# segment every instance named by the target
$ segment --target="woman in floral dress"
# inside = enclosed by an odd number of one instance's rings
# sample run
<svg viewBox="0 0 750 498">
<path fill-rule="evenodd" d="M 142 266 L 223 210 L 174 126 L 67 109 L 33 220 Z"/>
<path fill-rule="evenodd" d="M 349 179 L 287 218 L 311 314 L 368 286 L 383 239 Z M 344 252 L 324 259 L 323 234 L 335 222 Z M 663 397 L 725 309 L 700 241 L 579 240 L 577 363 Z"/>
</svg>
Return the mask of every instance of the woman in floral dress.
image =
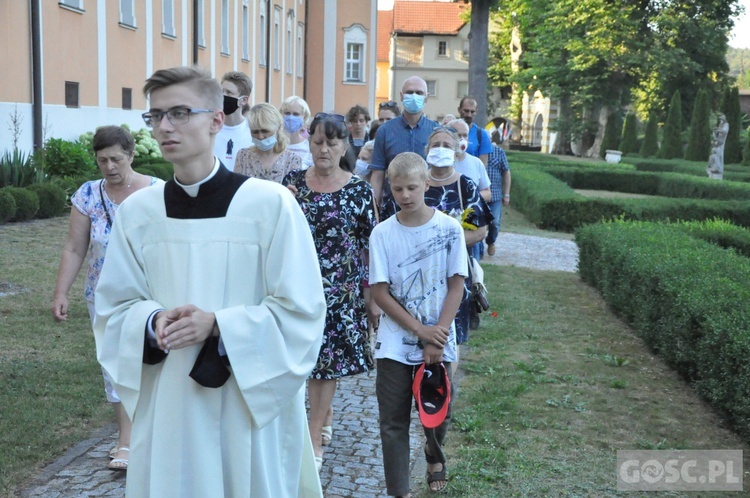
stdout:
<svg viewBox="0 0 750 498">
<path fill-rule="evenodd" d="M 246 175 L 252 178 L 262 179 L 280 183 L 286 174 L 291 171 L 302 167 L 302 161 L 299 155 L 288 149 L 289 138 L 283 127 L 284 123 L 281 113 L 272 104 L 262 103 L 252 107 L 248 113 L 247 118 L 251 133 L 254 146 L 242 149 L 238 152 L 235 162 L 234 172 Z"/>
<path fill-rule="evenodd" d="M 93 139 L 95 158 L 103 178 L 84 183 L 71 198 L 72 206 L 69 223 L 69 230 L 59 266 L 52 307 L 53 316 L 58 321 L 67 321 L 69 306 L 67 295 L 84 261 L 88 261 L 84 293 L 92 323 L 95 315 L 94 295 L 104 260 L 109 237 L 116 210 L 125 199 L 138 190 L 163 182 L 159 179 L 137 173 L 132 168 L 135 146 L 134 138 L 128 131 L 118 126 L 105 126 L 97 129 Z M 109 469 L 121 471 L 128 470 L 130 437 L 132 425 L 112 384 L 109 374 L 102 368 L 107 399 L 113 405 L 118 426 L 118 442 L 110 452 Z"/>
<path fill-rule="evenodd" d="M 310 407 L 310 432 L 318 466 L 322 466 L 323 446 L 323 427 L 330 412 L 338 378 L 368 371 L 373 367 L 363 289 L 363 284 L 369 276 L 366 264 L 369 235 L 376 222 L 374 201 L 370 185 L 352 174 L 344 157 L 348 147 L 348 132 L 342 115 L 318 113 L 312 121 L 310 143 L 314 164 L 310 169 L 290 172 L 283 181 L 295 195 L 309 223 L 318 254 L 328 306 L 324 336 L 317 363 L 308 383 L 308 395 Z"/>
</svg>

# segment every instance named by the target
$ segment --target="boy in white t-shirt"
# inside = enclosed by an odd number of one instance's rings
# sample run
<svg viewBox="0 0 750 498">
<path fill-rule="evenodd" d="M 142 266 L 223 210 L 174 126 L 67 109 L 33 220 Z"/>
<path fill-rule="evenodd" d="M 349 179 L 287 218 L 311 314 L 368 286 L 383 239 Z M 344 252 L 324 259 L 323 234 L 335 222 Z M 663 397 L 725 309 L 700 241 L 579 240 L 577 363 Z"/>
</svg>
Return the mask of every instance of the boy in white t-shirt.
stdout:
<svg viewBox="0 0 750 498">
<path fill-rule="evenodd" d="M 380 415 L 380 427 L 387 492 L 389 496 L 409 497 L 409 430 L 412 401 L 412 384 L 415 371 L 423 362 L 429 365 L 443 362 L 450 377 L 450 362 L 456 361 L 456 342 L 453 321 L 461 301 L 468 264 L 462 227 L 456 220 L 426 205 L 423 197 L 429 187 L 426 162 L 416 153 L 401 153 L 389 164 L 388 175 L 394 199 L 400 208 L 399 212 L 374 228 L 370 237 L 370 282 L 372 296 L 383 312 L 378 330 L 374 356 L 377 361 L 376 391 Z M 439 491 L 447 485 L 445 459 L 442 448 L 450 418 L 450 408 L 446 419 L 435 429 L 424 429 L 427 442 L 425 449 L 429 486 L 432 491 Z"/>
</svg>

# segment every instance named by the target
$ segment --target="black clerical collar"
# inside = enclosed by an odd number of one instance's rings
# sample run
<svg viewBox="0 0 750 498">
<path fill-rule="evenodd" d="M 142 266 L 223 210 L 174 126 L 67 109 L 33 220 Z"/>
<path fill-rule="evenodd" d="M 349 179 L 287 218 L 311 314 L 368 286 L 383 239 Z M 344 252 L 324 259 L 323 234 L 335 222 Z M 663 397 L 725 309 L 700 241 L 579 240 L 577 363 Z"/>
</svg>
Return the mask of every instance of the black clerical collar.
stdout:
<svg viewBox="0 0 750 498">
<path fill-rule="evenodd" d="M 168 181 L 164 190 L 166 213 L 169 218 L 184 219 L 199 219 L 224 217 L 237 191 L 248 177 L 230 171 L 221 164 L 213 177 L 201 183 L 197 197 L 192 197 L 176 182 L 174 178 Z"/>
</svg>

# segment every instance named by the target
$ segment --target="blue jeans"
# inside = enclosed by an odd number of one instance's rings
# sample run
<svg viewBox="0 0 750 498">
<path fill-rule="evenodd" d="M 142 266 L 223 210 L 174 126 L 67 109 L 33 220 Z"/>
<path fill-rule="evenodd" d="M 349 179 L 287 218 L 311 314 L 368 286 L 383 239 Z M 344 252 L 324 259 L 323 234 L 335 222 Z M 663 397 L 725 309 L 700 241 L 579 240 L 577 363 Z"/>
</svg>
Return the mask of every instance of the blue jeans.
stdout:
<svg viewBox="0 0 750 498">
<path fill-rule="evenodd" d="M 488 204 L 490 211 L 494 219 L 492 221 L 488 229 L 488 234 L 486 238 L 486 243 L 489 245 L 493 245 L 496 240 L 500 230 L 501 219 L 502 215 L 502 199 L 497 201 L 493 201 Z"/>
</svg>

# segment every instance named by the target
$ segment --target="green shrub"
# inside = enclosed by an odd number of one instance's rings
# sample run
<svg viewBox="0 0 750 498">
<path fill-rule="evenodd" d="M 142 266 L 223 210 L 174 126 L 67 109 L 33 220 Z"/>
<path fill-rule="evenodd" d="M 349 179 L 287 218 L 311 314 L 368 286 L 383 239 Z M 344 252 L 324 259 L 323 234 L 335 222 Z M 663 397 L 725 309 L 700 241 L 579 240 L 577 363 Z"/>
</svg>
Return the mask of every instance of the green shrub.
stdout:
<svg viewBox="0 0 750 498">
<path fill-rule="evenodd" d="M 619 140 L 620 118 L 617 112 L 609 115 L 605 128 L 603 139 L 600 146 L 599 156 L 603 159 L 606 155 L 606 150 L 616 150 L 619 145 Z"/>
<path fill-rule="evenodd" d="M 643 157 L 652 157 L 656 155 L 658 151 L 658 121 L 655 115 L 650 115 L 646 126 L 644 138 L 640 150 L 640 155 Z"/>
<path fill-rule="evenodd" d="M 40 204 L 38 195 L 36 193 L 26 189 L 17 187 L 5 187 L 4 190 L 13 196 L 16 204 L 16 210 L 14 215 L 11 219 L 11 221 L 25 221 L 33 219 L 39 209 Z"/>
<path fill-rule="evenodd" d="M 0 224 L 4 223 L 10 220 L 15 215 L 16 209 L 16 205 L 15 198 L 4 188 L 0 188 Z"/>
<path fill-rule="evenodd" d="M 43 161 L 44 166 L 44 170 L 48 175 L 55 176 L 73 176 L 92 175 L 99 171 L 93 157 L 82 144 L 53 138 L 48 140 L 41 151 L 37 151 L 37 157 Z"/>
<path fill-rule="evenodd" d="M 11 151 L 6 151 L 0 158 L 0 187 L 10 186 L 23 187 L 34 183 L 43 181 L 44 177 L 43 171 L 37 168 L 33 163 L 30 156 L 18 149 L 14 149 Z"/>
<path fill-rule="evenodd" d="M 27 189 L 37 193 L 39 200 L 39 209 L 35 216 L 41 219 L 54 217 L 63 214 L 66 209 L 66 205 L 68 197 L 66 191 L 59 185 L 52 183 L 38 184 L 30 185 Z"/>
<path fill-rule="evenodd" d="M 729 99 L 724 110 L 725 115 L 729 128 L 725 143 L 724 156 L 724 160 L 725 164 L 740 163 L 742 160 L 742 150 L 740 142 L 740 137 L 742 129 L 742 113 L 739 98 L 739 90 L 737 86 L 733 86 L 729 94 Z"/>
<path fill-rule="evenodd" d="M 636 115 L 632 113 L 628 113 L 625 119 L 622 135 L 622 139 L 619 145 L 619 150 L 625 155 L 635 153 L 639 151 L 638 140 L 638 123 Z"/>
<path fill-rule="evenodd" d="M 750 128 L 748 128 L 745 133 L 746 137 L 745 145 L 743 151 L 743 165 L 750 165 Z"/>
<path fill-rule="evenodd" d="M 580 247 L 579 270 L 583 280 L 597 287 L 612 310 L 632 325 L 644 341 L 687 379 L 693 382 L 698 392 L 719 410 L 726 414 L 742 435 L 750 436 L 750 362 L 746 361 L 750 353 L 750 310 L 745 305 L 750 299 L 750 260 L 731 251 L 725 251 L 710 243 L 693 236 L 684 227 L 658 223 L 627 222 L 621 220 L 602 224 L 586 226 L 576 231 L 576 241 Z"/>
<path fill-rule="evenodd" d="M 707 161 L 710 153 L 712 132 L 710 121 L 710 111 L 709 96 L 705 89 L 701 89 L 698 93 L 691 120 L 687 148 L 685 154 L 685 159 L 691 161 Z"/>
<path fill-rule="evenodd" d="M 682 134 L 682 111 L 681 96 L 679 90 L 676 90 L 671 101 L 666 122 L 664 127 L 662 144 L 657 154 L 657 158 L 665 159 L 682 158 L 683 154 L 681 132 Z"/>
</svg>

